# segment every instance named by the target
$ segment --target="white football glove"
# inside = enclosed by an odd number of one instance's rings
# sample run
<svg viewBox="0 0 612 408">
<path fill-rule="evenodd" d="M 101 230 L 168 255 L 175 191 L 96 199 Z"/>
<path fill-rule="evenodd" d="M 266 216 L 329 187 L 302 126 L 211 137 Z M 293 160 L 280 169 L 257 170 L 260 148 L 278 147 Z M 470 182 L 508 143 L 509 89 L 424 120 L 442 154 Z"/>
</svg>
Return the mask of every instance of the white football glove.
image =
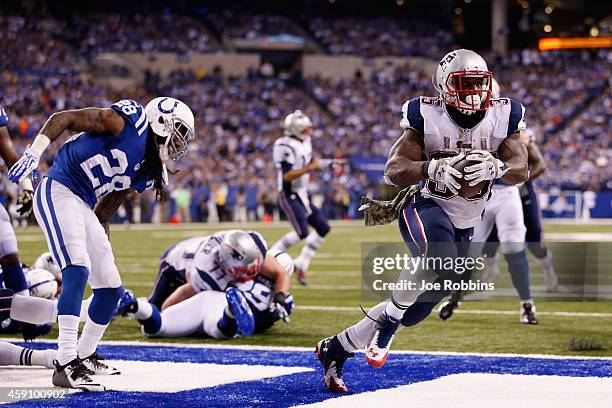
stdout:
<svg viewBox="0 0 612 408">
<path fill-rule="evenodd" d="M 465 158 L 470 161 L 476 161 L 479 163 L 468 166 L 464 169 L 465 173 L 464 179 L 470 181 L 469 186 L 474 186 L 484 181 L 497 179 L 502 177 L 511 169 L 505 163 L 500 160 L 493 157 L 489 151 L 478 150 L 474 150 Z"/>
<path fill-rule="evenodd" d="M 429 164 L 427 172 L 430 179 L 443 183 L 453 194 L 457 194 L 461 186 L 457 180 L 462 178 L 463 174 L 452 166 L 456 164 L 466 156 L 462 153 L 458 155 L 450 158 L 432 159 Z"/>
<path fill-rule="evenodd" d="M 9 180 L 13 182 L 18 183 L 31 174 L 34 170 L 38 168 L 39 160 L 40 158 L 28 151 L 28 148 L 24 153 L 22 157 L 10 168 L 8 175 Z"/>
</svg>

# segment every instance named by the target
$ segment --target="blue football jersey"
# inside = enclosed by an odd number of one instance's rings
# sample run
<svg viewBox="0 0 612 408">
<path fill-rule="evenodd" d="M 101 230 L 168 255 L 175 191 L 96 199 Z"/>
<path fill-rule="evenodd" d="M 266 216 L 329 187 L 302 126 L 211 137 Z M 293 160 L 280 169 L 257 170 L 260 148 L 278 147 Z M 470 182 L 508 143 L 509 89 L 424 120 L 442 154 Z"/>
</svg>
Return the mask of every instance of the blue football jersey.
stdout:
<svg viewBox="0 0 612 408">
<path fill-rule="evenodd" d="M 110 107 L 124 118 L 125 126 L 121 133 L 115 136 L 109 133 L 93 133 L 83 132 L 68 140 L 59 151 L 47 176 L 61 183 L 82 199 L 93 208 L 98 200 L 109 193 L 131 188 L 141 192 L 153 185 L 152 177 L 145 177 L 138 173 L 145 157 L 148 123 L 146 115 L 142 106 L 133 100 L 121 100 Z"/>
<path fill-rule="evenodd" d="M 0 127 L 4 127 L 8 126 L 8 117 L 6 113 L 4 108 L 0 108 Z"/>
</svg>

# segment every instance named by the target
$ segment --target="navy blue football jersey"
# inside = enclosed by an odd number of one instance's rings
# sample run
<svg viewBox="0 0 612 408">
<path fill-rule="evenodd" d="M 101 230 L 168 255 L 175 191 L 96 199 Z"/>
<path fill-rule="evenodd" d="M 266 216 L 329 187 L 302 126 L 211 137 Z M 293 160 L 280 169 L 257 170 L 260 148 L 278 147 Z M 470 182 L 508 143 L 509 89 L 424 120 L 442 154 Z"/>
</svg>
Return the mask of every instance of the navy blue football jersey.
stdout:
<svg viewBox="0 0 612 408">
<path fill-rule="evenodd" d="M 142 106 L 133 100 L 121 100 L 110 107 L 121 115 L 126 123 L 121 133 L 115 136 L 109 133 L 93 133 L 83 132 L 68 140 L 59 151 L 47 176 L 61 183 L 82 199 L 93 208 L 99 199 L 112 192 L 131 188 L 139 192 L 151 187 L 153 183 L 152 177 L 145 177 L 138 173 L 145 157 L 148 123 L 146 115 Z"/>
</svg>

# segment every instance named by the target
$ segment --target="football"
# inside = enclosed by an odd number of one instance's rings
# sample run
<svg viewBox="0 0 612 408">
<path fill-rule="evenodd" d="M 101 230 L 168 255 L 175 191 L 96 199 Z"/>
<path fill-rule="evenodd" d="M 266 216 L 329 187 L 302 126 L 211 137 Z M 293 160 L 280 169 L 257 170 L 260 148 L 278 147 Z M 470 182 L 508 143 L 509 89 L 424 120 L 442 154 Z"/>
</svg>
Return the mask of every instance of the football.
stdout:
<svg viewBox="0 0 612 408">
<path fill-rule="evenodd" d="M 470 186 L 469 183 L 470 181 L 463 178 L 459 180 L 461 187 L 458 193 L 459 196 L 466 198 L 472 198 L 478 195 L 486 185 L 486 181 L 483 181 L 474 186 Z M 454 168 L 458 170 L 465 175 L 464 169 L 469 166 L 479 162 L 464 159 L 455 164 Z"/>
</svg>

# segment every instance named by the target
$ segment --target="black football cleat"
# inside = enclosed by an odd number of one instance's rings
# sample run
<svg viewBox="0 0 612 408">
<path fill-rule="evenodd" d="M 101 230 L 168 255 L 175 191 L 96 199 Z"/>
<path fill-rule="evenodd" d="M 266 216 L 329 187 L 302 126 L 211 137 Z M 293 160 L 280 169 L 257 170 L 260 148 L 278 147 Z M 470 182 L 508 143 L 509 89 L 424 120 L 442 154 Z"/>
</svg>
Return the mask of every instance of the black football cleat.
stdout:
<svg viewBox="0 0 612 408">
<path fill-rule="evenodd" d="M 458 308 L 459 306 L 459 302 L 458 302 L 450 300 L 446 301 L 441 304 L 438 310 L 438 317 L 442 320 L 447 320 L 453 316 L 454 310 Z"/>
<path fill-rule="evenodd" d="M 538 323 L 535 312 L 536 312 L 535 304 L 531 302 L 521 302 L 520 315 L 520 322 L 524 324 L 537 325 Z"/>
<path fill-rule="evenodd" d="M 325 387 L 331 391 L 341 393 L 349 392 L 348 388 L 342 378 L 342 372 L 343 366 L 347 358 L 354 357 L 353 353 L 346 352 L 335 336 L 318 341 L 315 352 L 324 370 L 324 381 Z"/>
</svg>

